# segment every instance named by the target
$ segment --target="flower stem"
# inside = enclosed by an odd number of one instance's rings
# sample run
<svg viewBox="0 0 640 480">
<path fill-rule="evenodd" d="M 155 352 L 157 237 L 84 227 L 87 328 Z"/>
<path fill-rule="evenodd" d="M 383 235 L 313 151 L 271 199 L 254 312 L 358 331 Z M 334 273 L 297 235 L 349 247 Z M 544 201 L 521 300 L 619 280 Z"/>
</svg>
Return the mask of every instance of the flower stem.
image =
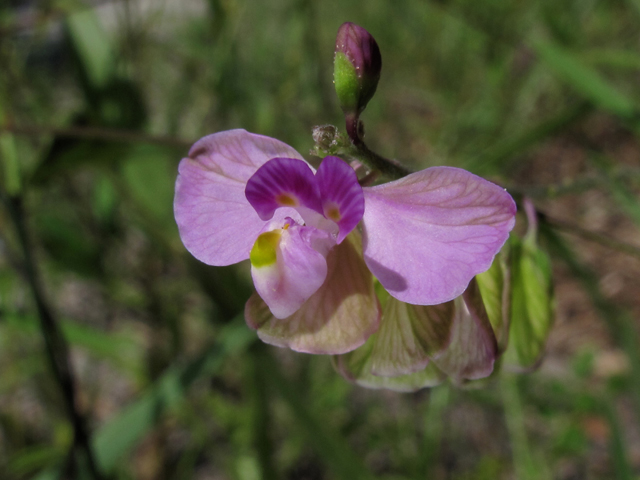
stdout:
<svg viewBox="0 0 640 480">
<path fill-rule="evenodd" d="M 515 376 L 511 374 L 505 373 L 501 379 L 501 390 L 505 414 L 506 426 L 510 435 L 514 469 L 516 478 L 524 480 L 539 480 L 532 453 L 530 449 L 524 422 L 524 414 L 521 397 Z"/>
<path fill-rule="evenodd" d="M 373 170 L 379 171 L 383 174 L 393 179 L 398 179 L 408 175 L 413 172 L 394 160 L 386 158 L 369 149 L 362 138 L 363 125 L 358 116 L 345 116 L 346 130 L 353 147 L 352 155 Z"/>
<path fill-rule="evenodd" d="M 245 363 L 246 386 L 248 393 L 252 418 L 251 422 L 252 427 L 253 445 L 256 453 L 262 480 L 275 480 L 279 477 L 273 461 L 274 455 L 272 441 L 270 437 L 271 427 L 269 407 L 271 392 L 267 384 L 268 375 L 265 374 L 261 360 L 265 354 L 265 345 L 261 342 L 256 342 L 250 347 Z"/>
</svg>

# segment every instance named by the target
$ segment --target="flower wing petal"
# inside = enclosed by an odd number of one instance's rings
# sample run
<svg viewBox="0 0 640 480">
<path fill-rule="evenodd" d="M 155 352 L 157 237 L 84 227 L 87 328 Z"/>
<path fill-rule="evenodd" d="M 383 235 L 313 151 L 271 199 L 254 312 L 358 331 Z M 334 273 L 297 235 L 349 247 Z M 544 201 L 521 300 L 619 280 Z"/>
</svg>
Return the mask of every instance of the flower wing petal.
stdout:
<svg viewBox="0 0 640 480">
<path fill-rule="evenodd" d="M 245 197 L 245 184 L 259 167 L 269 160 L 276 157 L 303 158 L 293 148 L 275 139 L 250 133 L 240 129 L 216 133 L 202 138 L 193 145 L 188 156 L 180 162 L 174 201 L 174 211 L 181 238 L 185 246 L 196 258 L 205 263 L 218 266 L 230 265 L 249 258 L 249 253 L 264 224 Z M 278 212 L 278 218 L 289 216 L 299 220 L 299 215 L 289 208 Z"/>
<path fill-rule="evenodd" d="M 391 295 L 404 302 L 423 305 L 444 303 L 462 294 L 473 276 L 488 269 L 495 255 L 503 245 L 515 223 L 515 203 L 505 189 L 461 169 L 449 167 L 432 167 L 396 181 L 365 189 L 365 210 L 363 222 L 365 262 Z"/>
<path fill-rule="evenodd" d="M 492 373 L 495 360 L 498 354 L 498 348 L 496 338 L 486 312 L 477 282 L 474 278 L 462 296 L 455 299 L 456 313 L 453 327 L 451 343 L 443 354 L 432 360 L 439 368 L 459 383 L 463 380 L 473 380 L 486 377 Z"/>
<path fill-rule="evenodd" d="M 341 243 L 344 238 L 355 228 L 362 218 L 365 208 L 364 195 L 354 170 L 346 163 L 338 157 L 328 156 L 323 159 L 316 175 L 322 201 L 323 213 L 325 217 L 336 222 L 339 228 L 337 243 Z"/>
<path fill-rule="evenodd" d="M 372 277 L 363 260 L 358 244 L 358 236 L 353 234 L 346 241 L 332 249 L 327 256 L 328 273 L 325 283 L 290 317 L 283 319 L 276 319 L 259 295 L 253 295 L 248 301 L 245 308 L 245 318 L 250 327 L 257 330 L 260 338 L 267 343 L 306 353 L 325 354 L 336 354 L 348 352 L 363 344 L 370 335 L 378 329 L 380 318 L 380 307 L 374 289 Z"/>
<path fill-rule="evenodd" d="M 291 224 L 287 229 L 265 232 L 259 236 L 251 252 L 251 271 L 256 291 L 268 306 L 273 315 L 279 319 L 284 319 L 297 311 L 306 300 L 317 291 L 326 279 L 327 271 L 326 255 L 335 242 L 328 233 L 311 227 L 303 227 Z"/>
</svg>

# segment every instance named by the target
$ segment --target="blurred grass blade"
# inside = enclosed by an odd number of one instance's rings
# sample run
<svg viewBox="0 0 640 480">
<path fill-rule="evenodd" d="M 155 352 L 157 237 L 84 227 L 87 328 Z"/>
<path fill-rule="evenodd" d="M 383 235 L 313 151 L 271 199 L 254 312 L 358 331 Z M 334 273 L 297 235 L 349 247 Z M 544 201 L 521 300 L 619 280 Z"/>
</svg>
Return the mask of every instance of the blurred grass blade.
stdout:
<svg viewBox="0 0 640 480">
<path fill-rule="evenodd" d="M 590 158 L 599 169 L 601 173 L 606 179 L 606 183 L 612 196 L 626 213 L 640 226 L 640 201 L 637 195 L 629 189 L 621 177 L 615 174 L 615 164 L 605 156 L 597 155 Z"/>
<path fill-rule="evenodd" d="M 70 345 L 85 348 L 92 355 L 98 358 L 111 360 L 113 363 L 137 374 L 137 366 L 140 362 L 139 358 L 142 354 L 140 343 L 126 333 L 101 331 L 88 325 L 84 325 L 68 320 L 63 320 L 60 325 L 65 336 Z M 38 330 L 38 319 L 32 315 L 24 315 L 7 312 L 3 317 L 5 326 L 35 334 Z"/>
<path fill-rule="evenodd" d="M 275 361 L 268 352 L 264 351 L 262 358 L 263 375 L 268 376 L 270 383 L 277 392 L 287 404 L 310 443 L 317 453 L 333 471 L 336 477 L 343 480 L 371 480 L 375 478 L 353 451 L 344 438 L 327 428 L 327 422 L 314 414 L 307 406 L 299 391 L 285 379 Z"/>
<path fill-rule="evenodd" d="M 238 316 L 220 332 L 220 337 L 217 343 L 185 366 L 174 365 L 164 374 L 136 401 L 122 410 L 117 417 L 96 431 L 91 440 L 96 459 L 102 471 L 108 475 L 113 473 L 123 457 L 133 449 L 143 437 L 154 427 L 165 412 L 180 401 L 191 384 L 202 375 L 212 374 L 218 370 L 228 355 L 237 353 L 246 348 L 256 338 L 254 333 L 246 327 L 242 316 Z M 54 469 L 43 471 L 36 480 L 47 480 L 60 478 L 60 473 Z"/>
<path fill-rule="evenodd" d="M 109 40 L 94 10 L 89 8 L 85 8 L 70 14 L 66 19 L 66 28 L 90 84 L 97 88 L 104 88 L 113 77 L 115 72 L 115 57 Z"/>
<path fill-rule="evenodd" d="M 584 102 L 567 109 L 550 118 L 544 120 L 522 133 L 500 141 L 484 152 L 466 162 L 464 167 L 479 174 L 493 173 L 498 170 L 506 168 L 517 159 L 518 155 L 524 152 L 529 148 L 548 138 L 558 134 L 590 112 L 592 108 L 589 103 Z"/>
<path fill-rule="evenodd" d="M 638 110 L 633 101 L 617 90 L 604 79 L 600 74 L 583 63 L 571 52 L 558 45 L 548 41 L 535 40 L 528 43 L 537 54 L 539 59 L 545 64 L 562 80 L 585 98 L 600 108 L 611 113 L 626 119 L 631 119 Z"/>
<path fill-rule="evenodd" d="M 632 469 L 627 457 L 623 432 L 619 417 L 615 409 L 614 399 L 608 396 L 606 396 L 602 403 L 603 410 L 609 424 L 610 432 L 610 452 L 612 461 L 614 468 L 616 480 L 633 480 L 637 478 L 633 474 Z"/>
<path fill-rule="evenodd" d="M 19 195 L 21 186 L 20 169 L 14 136 L 7 132 L 0 132 L 0 173 L 4 180 L 1 186 L 4 187 L 6 193 L 11 196 Z M 2 103 L 0 103 L 0 125 L 8 120 L 4 112 Z"/>
<path fill-rule="evenodd" d="M 255 333 L 247 328 L 241 315 L 224 328 L 217 343 L 186 366 L 173 366 L 138 400 L 124 409 L 118 416 L 96 432 L 92 441 L 97 460 L 102 470 L 107 473 L 112 473 L 122 457 L 135 447 L 144 435 L 154 427 L 163 413 L 183 398 L 186 391 L 193 381 L 203 375 L 213 373 L 220 368 L 224 360 L 229 354 L 236 353 L 246 348 L 255 338 Z"/>
<path fill-rule="evenodd" d="M 273 417 L 270 410 L 272 392 L 268 387 L 268 377 L 263 374 L 260 365 L 262 355 L 261 350 L 268 348 L 261 342 L 255 342 L 245 356 L 244 367 L 245 388 L 249 401 L 248 413 L 250 420 L 252 441 L 252 445 L 255 451 L 260 471 L 260 480 L 278 480 L 278 472 L 275 464 L 274 445 L 270 435 Z"/>
<path fill-rule="evenodd" d="M 423 428 L 424 434 L 422 442 L 422 452 L 420 457 L 416 463 L 417 470 L 414 476 L 416 478 L 434 478 L 429 475 L 435 475 L 437 470 L 438 461 L 440 457 L 440 453 L 444 444 L 445 412 L 450 402 L 450 388 L 446 383 L 436 388 L 433 388 L 429 393 L 429 399 L 427 409 L 424 415 L 424 423 Z"/>
<path fill-rule="evenodd" d="M 31 446 L 24 449 L 9 457 L 6 463 L 6 471 L 14 478 L 26 478 L 28 475 L 41 468 L 61 461 L 64 457 L 65 452 L 53 446 L 48 445 L 44 446 Z"/>
<path fill-rule="evenodd" d="M 633 321 L 628 312 L 618 305 L 606 299 L 600 290 L 597 276 L 588 268 L 578 261 L 574 253 L 560 236 L 545 222 L 540 223 L 540 234 L 544 237 L 551 252 L 564 261 L 574 276 L 581 281 L 584 289 L 609 329 L 610 335 L 625 352 L 629 360 L 632 379 L 629 383 L 636 410 L 640 412 L 640 343 L 638 339 L 638 334 Z"/>
<path fill-rule="evenodd" d="M 601 49 L 591 49 L 582 56 L 583 59 L 589 63 L 612 67 L 621 69 L 640 70 L 640 54 L 636 51 L 617 49 L 603 48 Z"/>
</svg>

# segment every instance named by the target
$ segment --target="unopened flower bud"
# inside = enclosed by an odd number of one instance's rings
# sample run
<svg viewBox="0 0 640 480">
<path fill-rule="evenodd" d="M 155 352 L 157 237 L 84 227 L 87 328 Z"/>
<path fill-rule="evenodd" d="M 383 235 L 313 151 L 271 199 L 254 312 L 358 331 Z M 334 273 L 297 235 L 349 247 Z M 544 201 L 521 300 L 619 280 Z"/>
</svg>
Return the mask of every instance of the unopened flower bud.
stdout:
<svg viewBox="0 0 640 480">
<path fill-rule="evenodd" d="M 338 30 L 334 60 L 334 83 L 340 105 L 345 115 L 357 117 L 365 108 L 367 104 L 374 94 L 379 80 L 381 68 L 381 55 L 377 44 L 373 36 L 363 28 L 347 21 Z"/>
</svg>

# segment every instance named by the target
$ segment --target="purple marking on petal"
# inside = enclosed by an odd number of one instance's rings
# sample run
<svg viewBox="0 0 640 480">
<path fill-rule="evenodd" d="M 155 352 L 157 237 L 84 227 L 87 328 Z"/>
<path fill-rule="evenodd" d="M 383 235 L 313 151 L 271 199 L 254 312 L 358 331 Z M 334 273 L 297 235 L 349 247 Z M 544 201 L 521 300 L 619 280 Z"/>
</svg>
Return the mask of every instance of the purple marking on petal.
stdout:
<svg viewBox="0 0 640 480">
<path fill-rule="evenodd" d="M 275 263 L 269 266 L 256 267 L 252 265 L 251 271 L 256 291 L 268 306 L 274 316 L 279 319 L 285 318 L 296 312 L 307 299 L 316 292 L 324 282 L 327 274 L 327 266 L 326 257 L 330 249 L 335 245 L 335 241 L 327 232 L 310 227 L 303 227 L 293 223 L 281 231 L 280 241 L 276 249 L 277 258 Z"/>
<path fill-rule="evenodd" d="M 338 157 L 329 156 L 324 158 L 316 174 L 322 202 L 324 216 L 338 224 L 339 228 L 337 243 L 341 243 L 344 238 L 355 228 L 362 218 L 365 207 L 364 195 L 354 170 L 346 163 Z"/>
<path fill-rule="evenodd" d="M 247 199 L 262 220 L 269 220 L 279 207 L 307 208 L 322 214 L 320 197 L 313 171 L 307 163 L 298 159 L 290 158 L 274 158 L 262 165 L 248 181 L 246 186 L 245 193 Z"/>
<path fill-rule="evenodd" d="M 249 258 L 249 253 L 264 224 L 245 197 L 245 187 L 247 182 L 260 166 L 275 157 L 303 158 L 292 147 L 272 138 L 249 133 L 244 130 L 230 130 L 209 135 L 197 141 L 190 150 L 189 156 L 180 162 L 174 201 L 174 212 L 181 239 L 189 252 L 201 261 L 210 265 L 222 266 L 236 263 Z M 275 216 L 281 218 L 289 216 L 299 219 L 299 215 L 292 209 L 284 209 Z"/>
<path fill-rule="evenodd" d="M 363 241 L 365 260 L 373 273 L 391 295 L 404 302 L 423 305 L 444 303 L 463 293 L 472 277 L 488 269 L 495 255 L 503 245 L 515 223 L 516 206 L 512 198 L 503 188 L 463 170 L 450 167 L 434 167 L 410 175 L 397 181 L 364 189 L 365 211 L 363 218 Z"/>
</svg>

